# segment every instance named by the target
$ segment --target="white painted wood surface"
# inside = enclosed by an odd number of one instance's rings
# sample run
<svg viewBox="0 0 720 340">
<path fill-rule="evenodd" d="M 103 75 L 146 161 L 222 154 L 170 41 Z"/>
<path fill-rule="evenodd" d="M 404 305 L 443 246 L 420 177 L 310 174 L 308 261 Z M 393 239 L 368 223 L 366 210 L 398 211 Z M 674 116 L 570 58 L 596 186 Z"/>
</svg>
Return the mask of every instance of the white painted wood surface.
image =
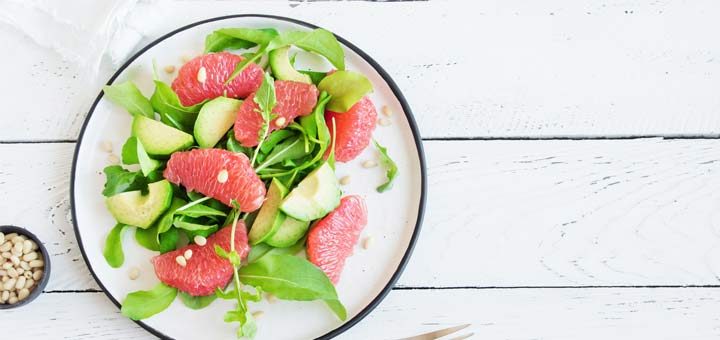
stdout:
<svg viewBox="0 0 720 340">
<path fill-rule="evenodd" d="M 262 13 L 289 16 L 319 24 L 356 43 L 387 69 L 403 90 L 415 112 L 423 137 L 440 140 L 425 141 L 430 189 L 425 224 L 411 262 L 395 289 L 376 311 L 342 337 L 347 339 L 396 338 L 463 323 L 473 323 L 471 330 L 481 339 L 661 339 L 718 338 L 720 323 L 716 313 L 720 275 L 720 129 L 720 44 L 711 35 L 720 28 L 720 7 L 715 1 L 665 2 L 628 0 L 599 2 L 558 0 L 549 2 L 421 2 L 417 3 L 162 1 L 140 3 L 122 23 L 143 37 L 141 45 L 179 26 L 204 18 L 235 13 Z M 33 42 L 12 26 L 2 24 L 0 14 L 0 40 L 12 47 L 1 58 L 4 77 L 19 82 L 0 82 L 6 105 L 0 114 L 0 224 L 18 224 L 35 230 L 53 255 L 53 275 L 44 295 L 24 309 L 0 312 L 0 327 L 15 326 L 10 334 L 28 338 L 103 338 L 144 339 L 153 337 L 123 317 L 99 289 L 86 268 L 76 244 L 69 212 L 69 175 L 75 140 L 87 108 L 114 68 L 106 59 L 96 73 L 63 59 L 57 52 Z M 521 140 L 458 141 L 464 137 L 501 138 L 652 136 L 713 136 L 709 139 Z M 497 286 L 513 289 L 486 289 Z"/>
<path fill-rule="evenodd" d="M 545 2 L 521 1 L 499 3 L 474 1 L 389 3 L 343 2 L 300 3 L 296 2 L 162 1 L 140 4 L 124 21 L 133 31 L 144 36 L 140 46 L 180 26 L 211 17 L 239 13 L 259 13 L 289 16 L 324 26 L 358 45 L 384 66 L 400 85 L 416 113 L 424 137 L 508 137 L 682 135 L 718 136 L 720 132 L 720 100 L 715 89 L 720 88 L 720 44 L 711 36 L 720 29 L 720 6 L 712 0 L 686 2 L 628 1 L 564 1 Z M 23 80 L 26 86 L 15 86 L 15 82 L 0 83 L 0 94 L 15 99 L 6 105 L 2 133 L 3 140 L 22 140 L 75 139 L 87 109 L 114 68 L 106 63 L 95 77 L 86 77 L 87 67 L 64 62 L 51 50 L 35 45 L 9 27 L 0 26 L 0 39 L 13 46 L 4 57 L 6 78 Z M 34 100 L 38 93 L 55 93 L 41 101 Z"/>
</svg>

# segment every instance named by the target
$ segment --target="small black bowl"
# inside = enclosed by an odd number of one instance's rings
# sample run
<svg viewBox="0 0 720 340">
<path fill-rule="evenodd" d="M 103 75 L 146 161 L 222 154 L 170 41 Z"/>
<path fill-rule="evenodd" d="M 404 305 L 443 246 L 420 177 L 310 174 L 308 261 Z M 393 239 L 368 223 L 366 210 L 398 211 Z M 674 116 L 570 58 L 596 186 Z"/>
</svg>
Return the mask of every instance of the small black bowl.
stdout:
<svg viewBox="0 0 720 340">
<path fill-rule="evenodd" d="M 27 298 L 14 304 L 0 304 L 0 310 L 17 308 L 29 303 L 38 297 L 42 292 L 48 283 L 51 269 L 50 258 L 46 248 L 40 240 L 32 233 L 26 229 L 14 226 L 2 225 L 4 226 L 0 226 L 0 232 L 6 235 L 12 233 L 24 236 L 30 239 L 36 243 L 41 254 L 44 262 L 43 275 L 36 287 L 32 290 Z"/>
</svg>

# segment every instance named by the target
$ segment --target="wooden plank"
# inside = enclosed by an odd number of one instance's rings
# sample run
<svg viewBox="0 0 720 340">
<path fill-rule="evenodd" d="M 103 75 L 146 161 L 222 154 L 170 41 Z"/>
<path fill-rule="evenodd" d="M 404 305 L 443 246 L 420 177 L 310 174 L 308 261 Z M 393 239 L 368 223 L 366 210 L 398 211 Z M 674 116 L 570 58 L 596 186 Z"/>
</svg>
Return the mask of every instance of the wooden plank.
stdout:
<svg viewBox="0 0 720 340">
<path fill-rule="evenodd" d="M 421 236 L 412 260 L 398 284 L 411 287 L 593 285 L 654 285 L 717 284 L 720 267 L 718 244 L 720 193 L 720 140 L 681 140 L 640 139 L 636 140 L 556 141 L 426 141 L 429 187 L 427 212 Z M 0 205 L 8 208 L 0 210 L 0 222 L 29 227 L 48 243 L 55 271 L 47 290 L 97 289 L 81 258 L 70 223 L 68 184 L 73 143 L 0 145 Z"/>
<path fill-rule="evenodd" d="M 457 335 L 473 332 L 477 338 L 490 339 L 668 339 L 715 338 L 720 335 L 720 321 L 716 314 L 719 290 L 706 288 L 662 289 L 610 289 L 530 289 L 456 290 L 394 290 L 372 314 L 341 337 L 348 339 L 395 339 L 466 323 L 473 325 Z M 153 339 L 151 335 L 120 315 L 118 311 L 102 293 L 68 293 L 64 294 L 44 294 L 36 301 L 21 309 L 2 312 L 3 319 L 13 320 L 12 334 L 24 338 L 58 338 L 87 339 L 100 337 L 130 339 Z M 270 327 L 259 319 L 259 327 Z"/>
<path fill-rule="evenodd" d="M 294 17 L 324 26 L 351 40 L 375 58 L 397 81 L 415 112 L 424 137 L 505 137 L 691 135 L 716 136 L 720 134 L 720 100 L 714 90 L 720 87 L 720 45 L 709 39 L 707 33 L 720 30 L 720 5 L 711 0 L 677 3 L 633 0 L 598 4 L 592 2 L 572 1 L 502 3 L 458 2 L 451 6 L 443 2 L 384 3 L 348 2 L 293 3 L 273 2 L 239 4 L 235 2 L 216 2 L 209 6 L 203 2 L 179 2 L 169 6 L 163 3 L 141 3 L 125 21 L 130 32 L 140 32 L 148 42 L 178 27 L 200 19 L 240 12 L 252 12 Z M 4 57 L 13 67 L 7 77 L 21 81 L 0 85 L 0 92 L 15 100 L 7 102 L 0 140 L 75 139 L 87 108 L 113 68 L 106 64 L 94 77 L 83 74 L 87 66 L 65 62 L 56 54 L 32 43 L 10 27 L 0 27 L 0 37 L 15 47 Z M 44 94 L 45 101 L 34 100 L 37 94 Z"/>
</svg>

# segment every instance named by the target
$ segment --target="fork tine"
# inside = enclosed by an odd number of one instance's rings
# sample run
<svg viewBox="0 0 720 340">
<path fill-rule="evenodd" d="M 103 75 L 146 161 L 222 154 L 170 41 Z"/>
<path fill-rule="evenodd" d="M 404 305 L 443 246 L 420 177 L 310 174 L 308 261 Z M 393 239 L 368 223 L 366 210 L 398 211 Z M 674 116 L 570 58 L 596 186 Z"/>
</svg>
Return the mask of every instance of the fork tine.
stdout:
<svg viewBox="0 0 720 340">
<path fill-rule="evenodd" d="M 467 334 L 456 337 L 447 340 L 462 340 L 467 339 L 473 336 L 474 334 L 475 333 L 471 333 Z"/>
<path fill-rule="evenodd" d="M 398 340 L 434 340 L 447 335 L 454 333 L 470 326 L 470 324 L 465 324 L 463 325 L 455 326 L 447 328 L 426 333 L 418 335 L 411 337 L 400 339 Z"/>
</svg>

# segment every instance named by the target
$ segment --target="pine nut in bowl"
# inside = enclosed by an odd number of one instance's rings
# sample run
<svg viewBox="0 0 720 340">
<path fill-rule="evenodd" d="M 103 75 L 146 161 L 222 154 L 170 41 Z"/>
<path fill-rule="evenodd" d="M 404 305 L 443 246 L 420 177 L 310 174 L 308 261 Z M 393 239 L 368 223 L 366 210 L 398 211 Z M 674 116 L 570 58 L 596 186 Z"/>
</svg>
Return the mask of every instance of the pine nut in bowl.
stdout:
<svg viewBox="0 0 720 340">
<path fill-rule="evenodd" d="M 14 226 L 0 226 L 0 310 L 20 307 L 29 303 L 40 295 L 47 284 L 50 272 L 50 263 L 48 253 L 45 247 L 35 235 L 26 229 Z"/>
</svg>

